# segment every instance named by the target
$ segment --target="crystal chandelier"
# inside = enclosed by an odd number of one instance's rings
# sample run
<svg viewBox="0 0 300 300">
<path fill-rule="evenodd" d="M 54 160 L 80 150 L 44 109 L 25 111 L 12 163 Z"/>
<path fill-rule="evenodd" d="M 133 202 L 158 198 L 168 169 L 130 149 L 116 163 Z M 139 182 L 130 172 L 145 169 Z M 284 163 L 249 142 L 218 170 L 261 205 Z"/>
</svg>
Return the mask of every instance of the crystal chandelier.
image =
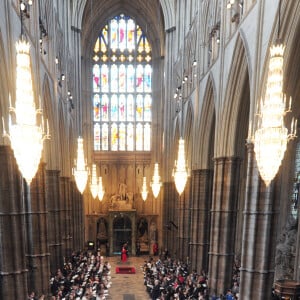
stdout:
<svg viewBox="0 0 300 300">
<path fill-rule="evenodd" d="M 43 116 L 40 116 L 41 124 L 37 125 L 37 115 L 42 114 L 42 109 L 36 109 L 35 105 L 32 81 L 29 50 L 31 45 L 22 38 L 16 44 L 17 55 L 16 60 L 17 64 L 16 71 L 16 93 L 15 108 L 10 103 L 9 112 L 15 114 L 15 122 L 13 123 L 9 115 L 9 134 L 4 130 L 4 136 L 9 137 L 14 154 L 20 171 L 28 184 L 30 184 L 37 171 L 41 158 L 43 146 L 43 141 L 50 138 L 48 120 L 47 125 L 46 134 L 44 131 L 44 127 Z"/>
<path fill-rule="evenodd" d="M 288 140 L 296 137 L 297 125 L 297 121 L 292 120 L 290 135 L 284 124 L 284 117 L 287 112 L 291 111 L 291 99 L 289 102 L 289 107 L 286 112 L 286 101 L 282 91 L 283 81 L 283 59 L 284 47 L 282 44 L 278 44 L 271 47 L 270 51 L 271 55 L 268 72 L 267 85 L 265 99 L 261 101 L 260 105 L 259 124 L 254 136 L 254 151 L 255 149 L 257 163 L 260 174 L 267 187 L 275 176 L 281 164 L 287 145 Z"/>
<path fill-rule="evenodd" d="M 98 181 L 96 168 L 96 164 L 92 164 L 92 170 L 90 186 L 90 190 L 93 198 L 95 199 L 97 197 L 98 189 Z"/>
<path fill-rule="evenodd" d="M 98 188 L 98 197 L 99 201 L 102 201 L 105 193 L 105 191 L 103 187 L 102 178 L 100 175 L 99 179 Z"/>
<path fill-rule="evenodd" d="M 87 183 L 88 175 L 88 169 L 85 162 L 84 157 L 83 144 L 83 140 L 80 136 L 78 139 L 77 159 L 76 161 L 75 159 L 75 167 L 73 168 L 73 172 L 75 179 L 77 187 L 81 194 L 82 194 L 85 189 Z"/>
<path fill-rule="evenodd" d="M 145 202 L 146 200 L 148 195 L 147 184 L 146 180 L 146 176 L 143 177 L 143 178 L 142 193 L 141 191 L 142 198 Z"/>
<path fill-rule="evenodd" d="M 161 184 L 159 173 L 159 164 L 157 163 L 155 163 L 154 168 L 154 173 L 152 179 L 151 186 L 154 197 L 157 198 L 159 194 L 160 190 Z"/>
<path fill-rule="evenodd" d="M 185 187 L 187 181 L 188 175 L 188 170 L 186 166 L 185 155 L 184 143 L 184 139 L 180 137 L 179 141 L 178 156 L 177 161 L 175 161 L 175 165 L 173 173 L 174 178 L 177 191 L 178 191 L 179 195 L 181 195 Z"/>
</svg>

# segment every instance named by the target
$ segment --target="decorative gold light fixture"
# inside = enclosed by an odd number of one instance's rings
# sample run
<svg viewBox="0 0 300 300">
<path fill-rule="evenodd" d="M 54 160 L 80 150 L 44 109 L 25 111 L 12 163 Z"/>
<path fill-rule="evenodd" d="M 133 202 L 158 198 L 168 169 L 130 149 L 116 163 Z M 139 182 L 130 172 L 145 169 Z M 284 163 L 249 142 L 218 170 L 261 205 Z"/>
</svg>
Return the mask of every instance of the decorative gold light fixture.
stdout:
<svg viewBox="0 0 300 300">
<path fill-rule="evenodd" d="M 187 181 L 188 175 L 188 169 L 186 165 L 185 156 L 184 141 L 183 137 L 179 139 L 178 156 L 177 161 L 175 161 L 175 166 L 173 172 L 173 176 L 175 181 L 175 185 L 178 193 L 181 195 L 185 187 Z"/>
<path fill-rule="evenodd" d="M 146 201 L 148 194 L 147 184 L 146 180 L 146 176 L 144 176 L 143 179 L 142 191 L 141 192 L 142 198 L 145 202 Z"/>
<path fill-rule="evenodd" d="M 260 107 L 260 112 L 258 122 L 258 128 L 255 133 L 254 138 L 254 151 L 255 149 L 257 163 L 260 174 L 266 185 L 268 186 L 277 173 L 282 161 L 289 140 L 296 137 L 297 129 L 297 120 L 292 119 L 291 128 L 291 132 L 290 134 L 284 124 L 284 117 L 286 113 L 291 111 L 291 100 L 289 101 L 288 110 L 286 110 L 286 98 L 282 91 L 283 89 L 283 59 L 284 47 L 280 42 L 271 47 L 270 52 L 270 58 L 265 98 L 261 100 Z"/>
<path fill-rule="evenodd" d="M 284 47 L 282 44 L 272 45 L 270 50 L 271 56 L 269 66 L 266 95 L 264 100 L 262 100 L 260 104 L 261 108 L 259 128 L 255 131 L 254 141 L 257 164 L 262 178 L 265 182 L 266 186 L 268 186 L 275 176 L 278 171 L 286 149 L 288 140 L 296 137 L 297 124 L 297 120 L 292 120 L 290 135 L 284 124 L 284 117 L 286 113 L 291 111 L 291 99 L 289 102 L 288 110 L 286 110 L 286 100 L 284 94 L 282 93 L 283 77 L 283 59 Z"/>
<path fill-rule="evenodd" d="M 98 189 L 98 180 L 97 175 L 96 164 L 92 164 L 92 171 L 90 185 L 90 190 L 93 198 L 95 199 L 97 197 Z"/>
<path fill-rule="evenodd" d="M 187 165 L 186 167 L 185 153 L 184 144 L 184 140 L 182 137 L 182 128 L 180 128 L 180 135 L 177 160 L 175 160 L 175 165 L 173 171 L 173 175 L 177 192 L 181 195 L 184 189 L 189 175 Z M 183 123 L 183 87 L 180 86 L 178 89 L 178 95 L 176 112 L 180 114 L 181 120 L 181 126 Z"/>
<path fill-rule="evenodd" d="M 73 172 L 75 179 L 77 187 L 81 194 L 82 194 L 86 187 L 88 176 L 88 169 L 84 158 L 83 141 L 83 140 L 80 136 L 77 141 L 78 141 L 77 155 L 77 159 L 75 159 L 75 167 L 73 168 Z"/>
<path fill-rule="evenodd" d="M 30 60 L 30 53 L 29 55 L 30 46 L 28 42 L 22 37 L 16 44 L 17 56 L 16 60 L 17 64 L 16 71 L 16 93 L 15 108 L 12 107 L 10 99 L 9 100 L 10 104 L 9 111 L 15 115 L 15 121 L 13 124 L 11 116 L 9 116 L 9 134 L 5 132 L 4 121 L 3 122 L 4 133 L 3 135 L 10 138 L 11 144 L 19 169 L 29 186 L 37 171 L 41 158 L 43 146 L 43 141 L 50 138 L 48 121 L 47 120 L 46 133 L 44 131 L 44 123 L 41 108 L 36 109 L 34 98 Z M 37 124 L 37 116 L 40 115 L 40 125 Z"/>
<path fill-rule="evenodd" d="M 155 163 L 154 168 L 154 173 L 152 179 L 151 186 L 154 197 L 157 198 L 159 194 L 161 185 L 161 179 L 159 173 L 159 164 L 157 163 Z"/>
<path fill-rule="evenodd" d="M 100 175 L 98 185 L 98 197 L 99 201 L 102 201 L 104 196 L 105 192 L 102 181 L 102 177 Z"/>
<path fill-rule="evenodd" d="M 146 177 L 144 173 L 144 164 L 143 166 L 143 181 L 141 193 L 142 198 L 145 202 L 147 200 L 148 192 L 147 186 L 147 182 Z"/>
</svg>

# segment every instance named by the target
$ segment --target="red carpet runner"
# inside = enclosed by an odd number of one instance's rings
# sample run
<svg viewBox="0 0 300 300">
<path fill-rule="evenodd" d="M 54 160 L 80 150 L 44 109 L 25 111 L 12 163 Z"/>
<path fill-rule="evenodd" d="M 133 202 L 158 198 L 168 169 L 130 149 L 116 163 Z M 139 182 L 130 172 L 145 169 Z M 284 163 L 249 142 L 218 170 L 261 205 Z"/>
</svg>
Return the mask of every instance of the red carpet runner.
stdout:
<svg viewBox="0 0 300 300">
<path fill-rule="evenodd" d="M 134 267 L 128 266 L 117 266 L 116 269 L 116 273 L 119 274 L 135 274 L 136 271 Z"/>
</svg>

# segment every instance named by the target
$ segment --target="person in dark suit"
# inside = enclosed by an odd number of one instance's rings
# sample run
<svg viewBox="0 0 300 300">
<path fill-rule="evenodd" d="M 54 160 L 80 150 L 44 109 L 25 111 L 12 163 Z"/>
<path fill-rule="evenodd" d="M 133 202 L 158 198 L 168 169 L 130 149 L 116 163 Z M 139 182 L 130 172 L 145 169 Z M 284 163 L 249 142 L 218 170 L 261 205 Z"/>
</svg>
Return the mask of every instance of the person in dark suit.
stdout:
<svg viewBox="0 0 300 300">
<path fill-rule="evenodd" d="M 154 283 L 154 286 L 151 293 L 151 298 L 152 300 L 156 300 L 160 297 L 161 293 L 160 288 L 160 284 L 159 280 L 156 279 Z"/>
<path fill-rule="evenodd" d="M 140 256 L 141 246 L 139 242 L 137 242 L 136 249 L 136 256 Z"/>
</svg>

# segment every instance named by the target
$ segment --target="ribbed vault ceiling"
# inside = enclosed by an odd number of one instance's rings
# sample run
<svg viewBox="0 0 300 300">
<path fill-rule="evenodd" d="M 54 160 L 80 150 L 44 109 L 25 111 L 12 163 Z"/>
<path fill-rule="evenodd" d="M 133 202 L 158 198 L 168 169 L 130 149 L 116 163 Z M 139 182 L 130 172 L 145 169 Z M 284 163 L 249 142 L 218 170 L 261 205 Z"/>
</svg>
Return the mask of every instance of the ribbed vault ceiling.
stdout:
<svg viewBox="0 0 300 300">
<path fill-rule="evenodd" d="M 120 13 L 123 13 L 133 17 L 146 33 L 153 48 L 153 54 L 159 56 L 163 55 L 162 51 L 163 47 L 164 37 L 163 18 L 159 0 L 101 0 L 81 0 L 76 3 L 77 14 L 79 17 L 82 13 L 82 22 L 80 27 L 82 31 L 82 45 L 84 49 L 90 49 L 94 43 L 99 31 L 108 19 Z M 83 8 L 83 15 L 82 11 Z"/>
</svg>

